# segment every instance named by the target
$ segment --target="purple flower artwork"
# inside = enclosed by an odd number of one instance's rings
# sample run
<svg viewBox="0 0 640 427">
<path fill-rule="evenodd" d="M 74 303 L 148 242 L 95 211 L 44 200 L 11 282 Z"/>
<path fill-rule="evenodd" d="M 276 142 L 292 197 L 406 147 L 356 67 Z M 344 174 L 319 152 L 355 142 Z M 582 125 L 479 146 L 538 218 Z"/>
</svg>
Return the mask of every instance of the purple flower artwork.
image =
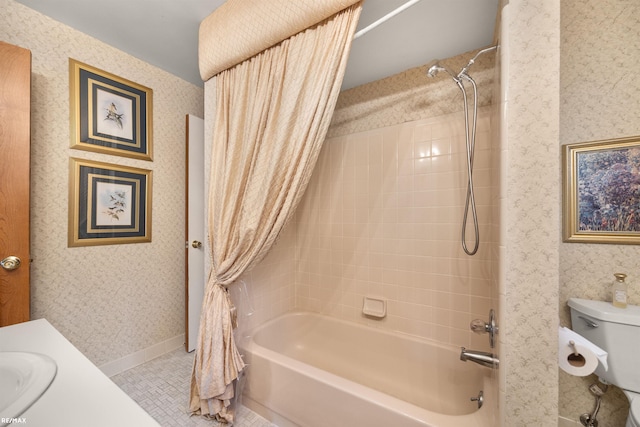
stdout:
<svg viewBox="0 0 640 427">
<path fill-rule="evenodd" d="M 580 152 L 577 156 L 578 212 L 578 230 L 583 231 L 606 232 L 640 232 L 640 148 L 617 148 L 613 149 Z"/>
</svg>

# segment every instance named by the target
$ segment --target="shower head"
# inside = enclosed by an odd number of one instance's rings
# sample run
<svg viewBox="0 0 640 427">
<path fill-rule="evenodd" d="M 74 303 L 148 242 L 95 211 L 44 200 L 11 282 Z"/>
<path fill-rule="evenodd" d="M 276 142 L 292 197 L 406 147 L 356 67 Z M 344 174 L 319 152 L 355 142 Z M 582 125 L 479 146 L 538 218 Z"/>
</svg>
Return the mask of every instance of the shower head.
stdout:
<svg viewBox="0 0 640 427">
<path fill-rule="evenodd" d="M 436 63 L 430 67 L 427 72 L 428 77 L 432 78 L 436 76 L 438 73 L 438 72 L 443 70 L 443 67 L 439 66 L 438 63 Z"/>
<path fill-rule="evenodd" d="M 431 78 L 435 77 L 439 72 L 443 71 L 449 74 L 456 83 L 461 84 L 461 79 L 464 78 L 468 80 L 472 80 L 468 73 L 469 68 L 473 65 L 479 56 L 488 52 L 495 50 L 499 46 L 495 45 L 481 50 L 471 59 L 469 61 L 467 65 L 461 69 L 460 73 L 455 73 L 449 69 L 440 65 L 438 60 L 433 60 L 430 65 L 427 71 L 427 76 Z"/>
<path fill-rule="evenodd" d="M 436 76 L 439 72 L 443 71 L 449 74 L 453 79 L 457 81 L 458 80 L 454 73 L 448 69 L 440 65 L 439 62 L 435 61 L 428 69 L 427 74 L 428 77 L 432 78 Z"/>
</svg>

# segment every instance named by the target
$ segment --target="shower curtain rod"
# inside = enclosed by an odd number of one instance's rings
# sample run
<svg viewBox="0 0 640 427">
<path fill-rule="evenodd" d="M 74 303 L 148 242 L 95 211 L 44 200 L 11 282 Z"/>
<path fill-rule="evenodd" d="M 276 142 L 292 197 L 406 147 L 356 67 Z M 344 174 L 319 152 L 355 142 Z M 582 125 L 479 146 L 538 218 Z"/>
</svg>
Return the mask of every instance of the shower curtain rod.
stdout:
<svg viewBox="0 0 640 427">
<path fill-rule="evenodd" d="M 410 0 L 399 7 L 385 15 L 366 27 L 360 30 L 355 33 L 353 38 L 354 40 L 365 34 L 371 30 L 375 28 L 381 24 L 392 18 L 406 9 L 422 0 Z"/>
</svg>

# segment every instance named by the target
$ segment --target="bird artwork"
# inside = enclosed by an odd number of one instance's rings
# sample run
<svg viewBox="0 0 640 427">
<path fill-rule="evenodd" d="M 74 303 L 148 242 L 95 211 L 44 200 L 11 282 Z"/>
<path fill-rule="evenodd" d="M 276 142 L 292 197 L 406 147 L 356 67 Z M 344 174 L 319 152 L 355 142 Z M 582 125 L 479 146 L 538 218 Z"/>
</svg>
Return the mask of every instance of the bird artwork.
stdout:
<svg viewBox="0 0 640 427">
<path fill-rule="evenodd" d="M 121 130 L 123 127 L 122 118 L 125 114 L 119 114 L 117 111 L 117 107 L 112 101 L 109 106 L 106 110 L 107 110 L 107 114 L 105 118 L 105 120 L 109 120 L 115 122 Z"/>
<path fill-rule="evenodd" d="M 109 203 L 107 209 L 103 212 L 110 217 L 115 221 L 120 221 L 120 215 L 125 212 L 126 206 L 126 192 L 122 191 L 115 191 L 109 195 Z"/>
</svg>

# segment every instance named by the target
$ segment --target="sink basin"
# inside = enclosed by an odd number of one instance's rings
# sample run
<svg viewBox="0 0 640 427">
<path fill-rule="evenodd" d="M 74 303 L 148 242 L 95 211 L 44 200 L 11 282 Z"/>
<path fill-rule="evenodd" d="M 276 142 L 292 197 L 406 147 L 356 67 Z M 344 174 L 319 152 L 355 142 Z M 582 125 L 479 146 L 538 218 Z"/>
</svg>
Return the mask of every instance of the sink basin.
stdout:
<svg viewBox="0 0 640 427">
<path fill-rule="evenodd" d="M 54 360 L 43 354 L 27 352 L 0 352 L 0 420 L 7 421 L 11 418 L 17 418 L 27 410 L 33 403 L 39 399 L 51 384 L 57 372 L 57 366 Z M 0 422 L 0 426 L 7 426 L 5 422 Z"/>
</svg>

